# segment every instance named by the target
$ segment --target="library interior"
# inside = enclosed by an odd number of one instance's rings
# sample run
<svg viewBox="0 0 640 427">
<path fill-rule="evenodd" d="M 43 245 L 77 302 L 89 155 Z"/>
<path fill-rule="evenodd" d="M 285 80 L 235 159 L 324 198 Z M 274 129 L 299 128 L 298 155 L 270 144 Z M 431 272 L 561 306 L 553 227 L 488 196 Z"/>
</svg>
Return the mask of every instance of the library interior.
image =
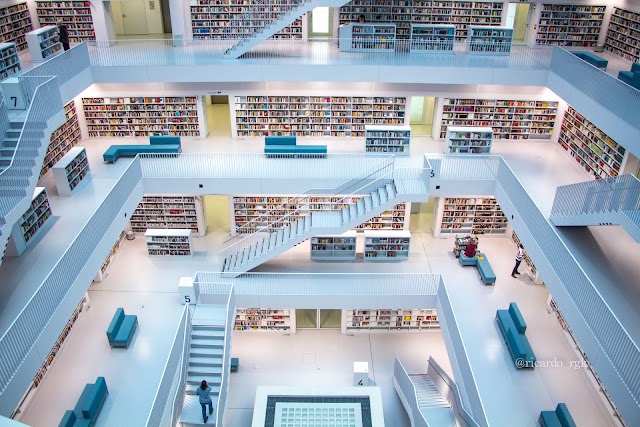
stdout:
<svg viewBox="0 0 640 427">
<path fill-rule="evenodd" d="M 507 427 L 544 426 L 628 427 L 640 425 L 640 265 L 635 257 L 640 239 L 640 0 L 0 0 L 0 247 L 0 426 L 290 427 Z"/>
</svg>

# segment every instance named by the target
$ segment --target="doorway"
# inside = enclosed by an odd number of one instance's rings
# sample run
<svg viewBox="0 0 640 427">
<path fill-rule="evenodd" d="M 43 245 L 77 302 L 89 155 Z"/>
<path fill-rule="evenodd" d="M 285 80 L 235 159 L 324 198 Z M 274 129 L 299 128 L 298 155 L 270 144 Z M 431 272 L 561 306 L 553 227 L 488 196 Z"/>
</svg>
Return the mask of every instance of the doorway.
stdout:
<svg viewBox="0 0 640 427">
<path fill-rule="evenodd" d="M 122 1 L 111 1 L 114 28 L 117 35 L 121 38 L 146 38 L 145 36 L 156 38 L 163 38 L 167 30 L 171 35 L 170 12 L 167 0 L 122 0 Z"/>
<path fill-rule="evenodd" d="M 342 310 L 338 309 L 296 309 L 296 329 L 341 329 Z"/>
<path fill-rule="evenodd" d="M 507 12 L 506 27 L 512 28 L 514 29 L 513 40 L 514 43 L 524 43 L 526 40 L 531 11 L 533 10 L 530 3 L 518 2 L 520 3 L 509 3 L 508 11 Z"/>
<path fill-rule="evenodd" d="M 333 8 L 327 7 L 316 7 L 307 15 L 309 32 L 308 33 L 309 38 L 332 38 L 333 18 Z"/>
<path fill-rule="evenodd" d="M 229 97 L 228 95 L 211 95 L 209 96 L 205 96 L 205 106 L 209 136 L 218 137 L 231 137 L 231 129 Z"/>
<path fill-rule="evenodd" d="M 410 103 L 410 126 L 412 131 L 412 135 L 431 135 L 433 126 L 433 121 L 435 105 L 435 97 L 427 96 L 412 96 Z"/>
</svg>

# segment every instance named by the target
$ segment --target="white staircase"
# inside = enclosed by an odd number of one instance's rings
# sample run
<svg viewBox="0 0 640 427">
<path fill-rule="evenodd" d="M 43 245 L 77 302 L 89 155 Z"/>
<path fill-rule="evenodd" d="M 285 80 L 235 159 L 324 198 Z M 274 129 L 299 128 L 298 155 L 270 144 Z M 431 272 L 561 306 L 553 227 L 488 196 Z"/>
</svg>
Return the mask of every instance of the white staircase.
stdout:
<svg viewBox="0 0 640 427">
<path fill-rule="evenodd" d="M 9 122 L 9 127 L 6 132 L 5 137 L 0 148 L 0 172 L 8 168 L 14 155 L 24 124 L 24 120 L 20 119 L 14 119 Z"/>
<path fill-rule="evenodd" d="M 441 393 L 429 375 L 423 374 L 408 374 L 414 386 L 418 402 L 418 406 L 421 413 L 429 426 L 438 427 L 457 427 L 459 426 L 450 403 Z"/>
<path fill-rule="evenodd" d="M 201 306 L 198 306 L 194 315 L 191 335 L 189 357 L 187 368 L 186 385 L 186 393 L 180 419 L 181 426 L 200 426 L 204 425 L 198 397 L 195 390 L 200 386 L 202 380 L 206 380 L 211 388 L 211 396 L 213 404 L 213 411 L 205 425 L 210 426 L 215 425 L 218 397 L 220 393 L 223 371 L 224 337 L 225 332 L 224 315 L 220 319 L 217 315 L 209 318 L 198 318 L 198 311 L 201 311 Z M 219 310 L 224 314 L 225 308 L 221 306 L 212 310 Z"/>
<path fill-rule="evenodd" d="M 251 34 L 247 37 L 241 39 L 234 45 L 225 52 L 224 57 L 234 59 L 238 58 L 253 48 L 293 23 L 297 19 L 317 7 L 340 7 L 349 2 L 351 0 L 301 0 L 297 5 L 293 4 L 291 8 L 284 12 L 280 13 L 276 11 L 271 12 L 276 18 L 264 27 L 258 28 Z M 285 5 L 277 4 L 278 8 L 280 9 Z"/>
<path fill-rule="evenodd" d="M 308 215 L 302 217 L 281 228 L 271 232 L 258 232 L 233 240 L 219 253 L 221 270 L 226 277 L 234 277 L 255 267 L 284 252 L 296 245 L 316 235 L 331 234 L 341 234 L 390 209 L 398 203 L 397 199 L 398 193 L 393 180 L 383 180 L 370 187 L 372 191 L 354 203 L 348 203 L 346 207 L 336 211 L 313 211 Z M 288 215 L 275 222 L 277 223 L 288 222 Z"/>
</svg>

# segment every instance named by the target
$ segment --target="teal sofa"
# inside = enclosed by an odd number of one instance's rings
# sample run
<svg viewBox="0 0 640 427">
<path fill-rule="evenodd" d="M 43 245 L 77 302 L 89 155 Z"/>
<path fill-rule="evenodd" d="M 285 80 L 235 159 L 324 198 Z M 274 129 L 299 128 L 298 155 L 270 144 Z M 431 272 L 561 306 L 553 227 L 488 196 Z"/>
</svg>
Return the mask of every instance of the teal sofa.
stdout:
<svg viewBox="0 0 640 427">
<path fill-rule="evenodd" d="M 297 145 L 297 141 L 295 136 L 267 136 L 265 139 L 265 145 L 264 152 L 267 157 L 326 157 L 327 153 L 327 145 Z"/>
<path fill-rule="evenodd" d="M 481 280 L 486 285 L 494 285 L 496 281 L 496 277 L 494 272 L 485 253 L 481 253 L 477 256 L 471 257 L 466 257 L 461 250 L 459 258 L 458 257 L 459 261 L 462 266 L 475 266 L 479 272 Z"/>
<path fill-rule="evenodd" d="M 640 90 L 640 63 L 637 62 L 632 64 L 632 67 L 630 71 L 620 71 L 618 75 L 618 79 L 639 90 Z"/>
<path fill-rule="evenodd" d="M 586 51 L 571 51 L 571 53 L 583 60 L 599 68 L 606 70 L 608 65 L 608 61 L 590 52 Z"/>
<path fill-rule="evenodd" d="M 131 340 L 137 327 L 138 323 L 136 315 L 125 315 L 123 308 L 119 307 L 116 311 L 108 328 L 106 334 L 111 347 L 123 347 L 128 348 Z"/>
<path fill-rule="evenodd" d="M 555 411 L 542 411 L 539 418 L 538 423 L 542 427 L 575 427 L 577 426 L 572 417 L 565 403 L 559 403 L 557 406 Z"/>
<path fill-rule="evenodd" d="M 136 145 L 132 144 L 122 145 L 113 145 L 108 148 L 103 155 L 103 159 L 105 163 L 113 163 L 120 157 L 134 157 L 139 154 L 147 153 L 162 154 L 175 154 L 181 152 L 181 140 L 179 136 L 150 136 L 150 145 Z"/>
<path fill-rule="evenodd" d="M 87 384 L 75 406 L 74 410 L 67 410 L 64 415 L 58 427 L 88 427 L 93 425 L 109 393 L 104 377 L 98 377 L 94 384 Z"/>
<path fill-rule="evenodd" d="M 507 310 L 497 310 L 496 316 L 496 320 L 506 343 L 515 365 L 516 369 L 534 369 L 537 360 L 525 334 L 527 326 L 516 304 L 512 302 Z"/>
</svg>

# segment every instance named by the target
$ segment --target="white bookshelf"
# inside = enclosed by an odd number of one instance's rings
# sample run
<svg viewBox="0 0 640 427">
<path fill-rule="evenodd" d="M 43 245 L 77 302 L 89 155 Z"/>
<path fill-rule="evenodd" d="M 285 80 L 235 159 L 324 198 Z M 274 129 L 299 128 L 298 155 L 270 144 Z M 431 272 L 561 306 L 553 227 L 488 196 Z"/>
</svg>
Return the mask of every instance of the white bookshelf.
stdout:
<svg viewBox="0 0 640 427">
<path fill-rule="evenodd" d="M 204 218 L 204 210 L 201 197 L 197 196 L 167 195 L 145 195 L 139 205 L 131 216 L 130 220 L 131 230 L 137 233 L 145 233 L 149 228 L 174 229 L 190 229 L 194 235 L 201 237 L 205 235 L 206 231 L 206 226 Z"/>
<path fill-rule="evenodd" d="M 396 28 L 394 24 L 370 24 L 350 23 L 339 26 L 339 50 L 343 52 L 386 52 L 395 50 L 395 32 Z"/>
<path fill-rule="evenodd" d="M 513 140 L 548 139 L 552 137 L 559 105 L 558 101 L 538 100 L 495 99 L 453 98 L 443 98 L 442 115 L 439 133 L 441 139 L 446 138 L 446 133 L 449 126 L 467 126 L 492 127 L 495 140 Z"/>
<path fill-rule="evenodd" d="M 571 46 L 592 47 L 596 46 L 600 33 L 605 13 L 606 6 L 601 5 L 557 4 L 542 4 L 542 8 L 536 36 L 536 44 L 551 44 L 563 46 Z"/>
<path fill-rule="evenodd" d="M 87 182 L 90 176 L 90 170 L 86 151 L 84 147 L 74 147 L 53 166 L 52 169 L 56 187 L 60 196 L 71 196 L 74 191 L 79 188 L 80 184 Z"/>
<path fill-rule="evenodd" d="M 360 15 L 364 15 L 367 23 L 390 23 L 396 25 L 396 38 L 400 40 L 406 40 L 411 37 L 411 24 L 450 24 L 455 25 L 455 38 L 459 40 L 467 37 L 467 26 L 472 25 L 501 25 L 504 3 L 496 1 L 458 1 L 436 0 L 415 0 L 411 2 L 404 0 L 377 0 L 373 3 L 369 0 L 353 0 L 340 8 L 339 19 L 340 25 L 358 21 Z"/>
<path fill-rule="evenodd" d="M 52 25 L 48 25 L 27 33 L 25 36 L 29 49 L 30 57 L 33 62 L 41 62 L 48 58 L 50 58 L 57 54 L 62 53 L 62 45 L 59 38 L 59 31 L 57 26 Z"/>
<path fill-rule="evenodd" d="M 50 207 L 47 193 L 45 187 L 36 187 L 33 194 L 31 206 L 27 210 L 13 227 L 6 254 L 10 256 L 19 256 L 41 235 L 45 233 L 52 224 L 52 212 Z"/>
<path fill-rule="evenodd" d="M 50 25 L 56 25 L 59 18 L 67 26 L 70 42 L 76 42 L 80 43 L 89 40 L 95 40 L 94 26 L 91 11 L 91 1 L 46 1 L 36 0 L 36 9 L 39 21 L 41 26 Z"/>
<path fill-rule="evenodd" d="M 422 332 L 440 329 L 438 317 L 435 309 L 351 309 L 349 310 L 343 310 L 342 333 L 347 333 L 394 332 L 398 331 L 407 332 Z"/>
<path fill-rule="evenodd" d="M 625 149 L 569 105 L 563 119 L 558 143 L 589 173 L 598 178 L 616 177 L 620 172 L 626 153 Z"/>
<path fill-rule="evenodd" d="M 40 174 L 40 178 L 47 173 L 52 166 L 57 162 L 73 147 L 81 140 L 81 133 L 79 125 L 74 101 L 73 100 L 64 106 L 66 119 L 65 123 L 53 132 L 50 138 L 50 141 Z"/>
<path fill-rule="evenodd" d="M 110 252 L 105 259 L 100 269 L 93 280 L 95 282 L 102 282 L 106 276 L 107 272 L 109 268 L 116 256 L 120 247 L 124 244 L 126 237 L 126 230 L 123 230 L 120 234 L 118 238 L 112 248 Z"/>
<path fill-rule="evenodd" d="M 194 39 L 234 39 L 247 37 L 258 28 L 267 26 L 271 22 L 279 15 L 284 13 L 299 3 L 289 0 L 279 0 L 278 4 L 272 4 L 267 8 L 263 5 L 252 2 L 236 0 L 190 0 L 191 23 Z M 301 39 L 305 38 L 303 22 L 306 16 L 299 18 L 271 38 L 277 39 Z"/>
<path fill-rule="evenodd" d="M 411 130 L 410 126 L 391 126 L 367 125 L 365 128 L 365 152 L 372 154 L 378 153 L 381 154 L 390 154 L 407 156 L 410 155 L 410 146 Z"/>
<path fill-rule="evenodd" d="M 605 49 L 628 60 L 635 62 L 640 61 L 640 12 L 633 11 L 615 7 L 609 23 L 605 44 Z"/>
<path fill-rule="evenodd" d="M 270 333 L 296 333 L 295 310 L 267 308 L 266 309 L 254 308 L 237 308 L 234 327 L 234 331 Z"/>
<path fill-rule="evenodd" d="M 364 137 L 366 125 L 406 125 L 406 97 L 392 97 L 378 96 L 372 97 L 350 96 L 263 96 L 235 96 L 231 120 L 233 125 L 234 137 L 270 136 L 351 137 Z"/>
<path fill-rule="evenodd" d="M 0 7 L 0 39 L 2 42 L 15 43 L 19 52 L 28 48 L 25 35 L 33 29 L 29 11 L 26 1 L 9 6 L 4 6 Z"/>
<path fill-rule="evenodd" d="M 368 262 L 393 261 L 403 261 L 408 259 L 411 235 L 409 231 L 393 231 L 365 230 L 364 235 L 365 239 L 364 254 L 364 260 Z"/>
<path fill-rule="evenodd" d="M 503 236 L 509 231 L 509 227 L 507 219 L 494 197 L 470 196 L 472 197 L 440 197 L 438 203 L 436 217 L 436 222 L 434 228 L 434 236 L 439 237 L 440 234 L 489 235 L 499 235 Z"/>
<path fill-rule="evenodd" d="M 445 152 L 449 154 L 489 154 L 493 139 L 493 129 L 490 127 L 475 127 L 471 126 L 463 127 L 459 127 L 449 126 L 446 132 L 446 140 L 447 146 Z"/>
<path fill-rule="evenodd" d="M 357 235 L 356 231 L 351 230 L 341 235 L 325 235 L 312 237 L 310 240 L 311 255 L 310 256 L 313 261 L 356 261 L 356 251 Z"/>
<path fill-rule="evenodd" d="M 411 24 L 410 47 L 410 53 L 440 53 L 449 52 L 453 53 L 456 29 L 455 25 L 435 24 Z"/>
<path fill-rule="evenodd" d="M 200 97 L 194 96 L 182 96 L 178 97 L 104 97 L 82 98 L 84 113 L 89 138 L 100 137 L 142 137 L 154 135 L 171 135 L 191 137 L 204 137 L 203 125 L 199 119 L 199 111 L 202 101 Z"/>
<path fill-rule="evenodd" d="M 364 196 L 341 197 L 316 195 L 310 198 L 310 204 L 301 203 L 299 196 L 267 195 L 246 195 L 244 196 L 234 196 L 230 207 L 231 229 L 233 233 L 253 233 L 259 228 L 271 225 L 270 231 L 283 227 L 303 216 L 309 215 L 311 211 L 338 210 L 348 207 L 348 203 L 353 203 Z M 355 229 L 401 230 L 408 228 L 410 208 L 408 203 L 401 203 L 396 205 L 390 210 L 360 225 Z M 286 215 L 289 215 L 289 222 L 278 221 Z M 344 203 L 335 203 L 342 200 Z"/>
<path fill-rule="evenodd" d="M 18 55 L 15 43 L 0 43 L 0 80 L 3 80 L 8 77 L 16 73 L 21 70 L 21 66 Z"/>
<path fill-rule="evenodd" d="M 470 26 L 468 30 L 467 47 L 468 53 L 472 54 L 476 53 L 481 54 L 507 55 L 511 52 L 511 48 L 514 30 L 512 28 L 491 26 Z"/>
<path fill-rule="evenodd" d="M 192 256 L 191 239 L 191 229 L 147 229 L 145 236 L 147 251 L 150 256 L 158 257 L 173 256 Z"/>
</svg>

